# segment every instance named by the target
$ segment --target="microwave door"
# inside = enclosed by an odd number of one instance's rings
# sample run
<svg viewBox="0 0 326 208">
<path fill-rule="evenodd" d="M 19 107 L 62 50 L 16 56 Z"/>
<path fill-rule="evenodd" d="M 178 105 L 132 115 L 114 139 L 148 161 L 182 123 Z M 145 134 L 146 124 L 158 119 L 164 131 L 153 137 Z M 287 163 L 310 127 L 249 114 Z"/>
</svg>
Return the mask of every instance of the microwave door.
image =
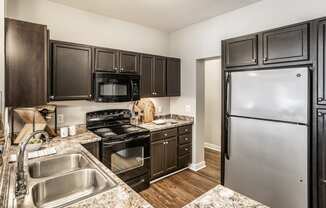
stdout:
<svg viewBox="0 0 326 208">
<path fill-rule="evenodd" d="M 106 101 L 129 101 L 131 92 L 130 85 L 128 81 L 129 80 L 121 79 L 109 79 L 98 84 L 98 93 L 101 100 Z"/>
</svg>

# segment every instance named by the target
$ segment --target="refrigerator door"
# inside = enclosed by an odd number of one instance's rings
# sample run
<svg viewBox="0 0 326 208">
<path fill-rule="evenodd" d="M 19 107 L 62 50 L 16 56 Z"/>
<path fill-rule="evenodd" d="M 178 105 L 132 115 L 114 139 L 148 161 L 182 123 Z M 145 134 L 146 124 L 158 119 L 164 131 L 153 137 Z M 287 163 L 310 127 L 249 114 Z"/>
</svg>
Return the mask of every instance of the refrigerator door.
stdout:
<svg viewBox="0 0 326 208">
<path fill-rule="evenodd" d="M 307 127 L 303 125 L 298 125 L 294 124 L 243 118 L 231 117 L 230 121 L 231 125 L 231 133 L 229 141 L 230 149 L 230 159 L 225 161 L 225 186 L 241 193 L 272 208 L 307 208 L 308 204 L 307 199 L 307 161 L 308 155 L 307 151 L 308 143 L 307 138 L 308 136 Z"/>
<path fill-rule="evenodd" d="M 308 68 L 303 67 L 301 68 L 293 68 L 274 70 L 247 71 L 245 72 L 232 72 L 231 75 L 230 95 L 229 100 L 231 97 L 231 109 L 229 113 L 232 115 L 267 119 L 307 124 L 308 96 Z"/>
</svg>

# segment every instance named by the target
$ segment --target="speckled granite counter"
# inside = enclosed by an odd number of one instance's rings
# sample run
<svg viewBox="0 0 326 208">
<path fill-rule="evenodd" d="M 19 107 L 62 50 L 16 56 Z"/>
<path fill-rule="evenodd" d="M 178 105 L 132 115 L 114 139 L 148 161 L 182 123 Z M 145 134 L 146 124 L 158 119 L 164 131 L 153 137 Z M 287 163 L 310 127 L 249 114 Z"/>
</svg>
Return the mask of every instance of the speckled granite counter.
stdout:
<svg viewBox="0 0 326 208">
<path fill-rule="evenodd" d="M 55 138 L 51 140 L 50 144 L 44 145 L 44 147 L 55 147 L 57 151 L 57 155 L 66 153 L 82 151 L 96 163 L 109 176 L 117 182 L 118 186 L 110 190 L 104 192 L 70 205 L 66 207 L 73 208 L 140 208 L 151 208 L 152 206 L 126 184 L 111 171 L 100 162 L 90 153 L 84 148 L 79 144 L 82 144 L 99 141 L 101 139 L 94 134 L 85 130 L 85 132 L 79 132 L 77 136 L 68 137 L 63 139 L 59 137 Z M 2 176 L 0 187 L 2 187 L 0 195 L 0 207 L 8 207 L 8 201 L 9 195 L 15 193 L 9 193 L 9 176 L 14 172 L 9 169 L 15 169 L 16 164 L 14 163 L 9 164 L 6 159 L 6 167 L 3 171 Z M 12 146 L 8 152 L 13 153 L 17 151 L 17 146 Z"/>
<path fill-rule="evenodd" d="M 189 125 L 193 124 L 193 117 L 184 116 L 172 115 L 170 116 L 161 118 L 166 120 L 166 123 L 162 125 L 158 125 L 151 122 L 152 123 L 147 123 L 139 124 L 138 126 L 145 128 L 153 132 L 154 131 L 158 131 L 166 129 L 173 128 L 181 126 Z"/>
<path fill-rule="evenodd" d="M 218 186 L 209 191 L 192 202 L 184 207 L 185 208 L 269 208 L 251 199 L 220 185 L 218 185 Z"/>
</svg>

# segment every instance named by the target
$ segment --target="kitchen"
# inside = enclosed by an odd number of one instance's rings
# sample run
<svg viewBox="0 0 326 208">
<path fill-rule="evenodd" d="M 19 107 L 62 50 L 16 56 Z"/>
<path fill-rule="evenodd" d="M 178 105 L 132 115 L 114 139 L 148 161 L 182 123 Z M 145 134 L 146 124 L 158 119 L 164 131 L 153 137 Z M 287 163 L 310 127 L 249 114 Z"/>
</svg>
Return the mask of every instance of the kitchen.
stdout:
<svg viewBox="0 0 326 208">
<path fill-rule="evenodd" d="M 1 99 L 5 137 L 1 183 L 1 203 L 7 203 L 4 207 L 12 207 L 7 202 L 15 202 L 15 180 L 23 184 L 18 191 L 24 192 L 24 187 L 28 189 L 25 199 L 37 207 L 54 207 L 63 205 L 74 207 L 138 207 L 182 207 L 190 203 L 188 207 L 204 206 L 223 207 L 233 206 L 248 207 L 297 207 L 325 207 L 325 178 L 324 91 L 324 20 L 326 8 L 324 1 L 240 1 L 230 5 L 223 1 L 206 1 L 206 10 L 198 6 L 198 16 L 189 14 L 192 5 L 188 5 L 183 1 L 170 5 L 154 3 L 145 6 L 141 3 L 111 3 L 111 8 L 98 3 L 59 0 L 45 1 L 7 0 L 2 6 L 2 38 L 6 45 L 3 49 L 6 55 L 1 55 L 1 90 L 4 95 Z M 15 140 L 11 136 L 30 126 L 35 130 L 35 120 L 41 120 L 36 126 L 48 129 L 36 110 L 28 119 L 20 109 L 44 105 L 55 106 L 53 129 L 64 129 L 42 147 L 55 148 L 56 155 L 36 158 L 24 163 L 31 167 L 34 163 L 46 164 L 45 159 L 79 152 L 80 167 L 62 175 L 94 174 L 95 191 L 81 200 L 53 200 L 47 193 L 51 180 L 60 184 L 58 177 L 32 178 L 33 171 L 23 169 L 20 173 L 27 176 L 10 179 L 8 175 L 15 176 L 15 162 L 8 163 L 10 154 L 5 150 L 18 149 L 16 144 L 9 148 L 7 140 Z M 221 185 L 199 177 L 201 170 L 205 168 L 204 127 L 202 90 L 203 78 L 201 60 L 211 57 L 221 57 L 222 91 L 222 126 L 216 126 L 221 132 L 221 178 Z M 104 144 L 110 139 L 118 142 L 136 138 L 144 139 L 141 145 L 134 143 L 127 147 L 132 151 L 127 151 Z M 133 164 L 141 174 L 132 173 L 130 178 L 117 170 L 126 164 Z M 132 17 L 113 10 L 124 5 L 123 10 L 136 15 Z M 259 136 L 268 140 L 262 142 L 238 135 Z M 153 106 L 145 113 L 143 109 L 136 113 L 135 109 L 145 105 Z M 137 122 L 148 119 L 147 115 L 160 124 Z M 102 128 L 109 128 L 107 137 L 96 131 Z M 258 89 L 250 91 L 258 98 L 240 92 L 245 89 Z M 98 182 L 106 179 L 107 186 L 97 187 Z M 136 186 L 143 188 L 139 195 L 132 189 Z M 189 18 L 187 24 L 178 14 Z M 190 185 L 181 192 L 184 182 Z M 166 16 L 166 9 L 170 9 L 171 15 Z M 55 198 L 58 190 L 52 187 Z M 139 16 L 139 10 L 148 17 Z M 251 129 L 257 125 L 261 131 Z M 72 136 L 65 138 L 71 129 Z M 255 115 L 250 109 L 259 110 Z M 168 188 L 166 193 L 159 187 Z M 268 139 L 271 135 L 278 140 Z"/>
</svg>

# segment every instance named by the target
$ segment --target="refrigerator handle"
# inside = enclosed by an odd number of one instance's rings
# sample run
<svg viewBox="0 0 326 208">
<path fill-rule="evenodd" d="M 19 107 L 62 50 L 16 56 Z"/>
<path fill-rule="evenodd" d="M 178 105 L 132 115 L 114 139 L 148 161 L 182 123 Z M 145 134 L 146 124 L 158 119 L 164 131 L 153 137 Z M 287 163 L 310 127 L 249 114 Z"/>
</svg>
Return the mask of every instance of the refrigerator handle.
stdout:
<svg viewBox="0 0 326 208">
<path fill-rule="evenodd" d="M 225 156 L 228 161 L 230 158 L 230 133 L 231 126 L 230 117 L 231 99 L 231 73 L 227 73 L 226 78 L 226 105 L 225 122 L 225 133 L 226 137 L 225 148 Z"/>
</svg>

